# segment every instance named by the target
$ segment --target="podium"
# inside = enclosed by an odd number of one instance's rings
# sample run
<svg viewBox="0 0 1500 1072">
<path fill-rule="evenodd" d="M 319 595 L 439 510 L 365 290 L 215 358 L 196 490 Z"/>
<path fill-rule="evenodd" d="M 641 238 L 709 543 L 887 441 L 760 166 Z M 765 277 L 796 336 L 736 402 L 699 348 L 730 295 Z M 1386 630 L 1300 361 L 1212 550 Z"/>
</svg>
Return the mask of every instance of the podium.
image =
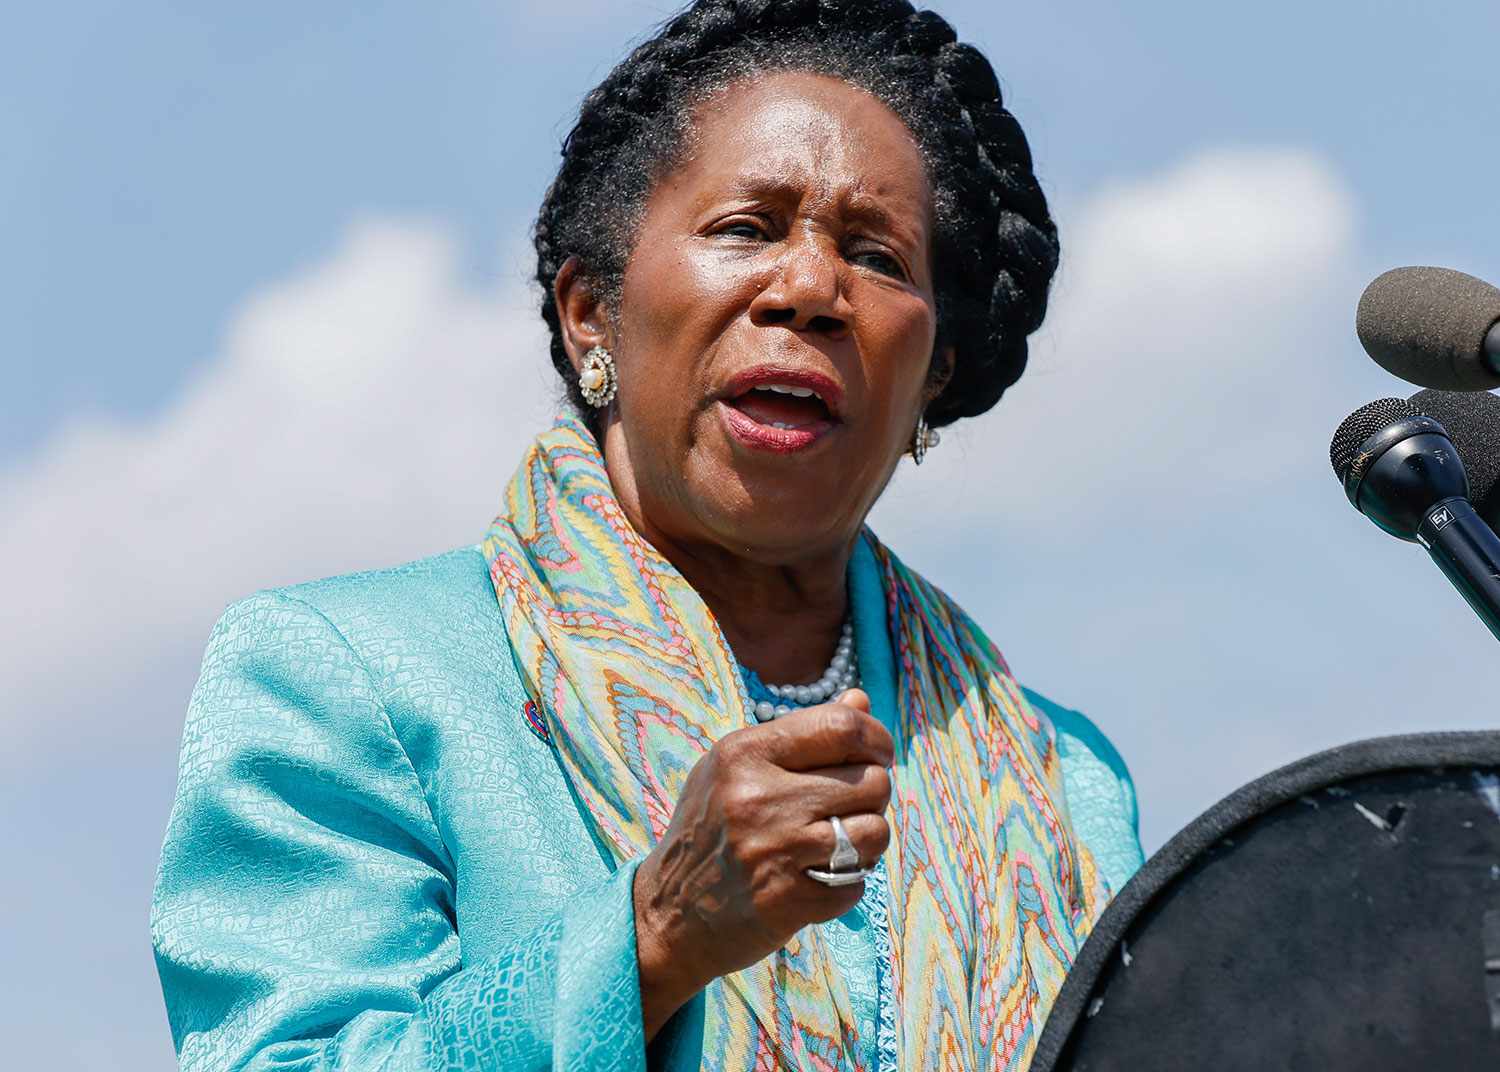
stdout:
<svg viewBox="0 0 1500 1072">
<path fill-rule="evenodd" d="M 1414 734 L 1362 741 L 1318 754 L 1268 774 L 1219 802 L 1156 853 L 1109 905 L 1082 949 L 1042 1030 L 1032 1072 L 1304 1071 L 1500 1072 L 1500 732 Z"/>
</svg>

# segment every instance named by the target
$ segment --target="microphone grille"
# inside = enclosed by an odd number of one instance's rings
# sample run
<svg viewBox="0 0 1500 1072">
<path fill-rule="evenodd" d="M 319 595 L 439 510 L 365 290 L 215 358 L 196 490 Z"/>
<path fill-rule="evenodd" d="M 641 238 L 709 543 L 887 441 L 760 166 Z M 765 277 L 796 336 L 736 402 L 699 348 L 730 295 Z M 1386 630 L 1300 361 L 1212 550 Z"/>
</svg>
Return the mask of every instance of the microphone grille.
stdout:
<svg viewBox="0 0 1500 1072">
<path fill-rule="evenodd" d="M 1330 448 L 1330 459 L 1337 478 L 1342 482 L 1360 447 L 1368 438 L 1396 421 L 1422 415 L 1413 403 L 1402 398 L 1385 398 L 1368 403 L 1348 416 L 1339 426 L 1334 435 Z"/>
</svg>

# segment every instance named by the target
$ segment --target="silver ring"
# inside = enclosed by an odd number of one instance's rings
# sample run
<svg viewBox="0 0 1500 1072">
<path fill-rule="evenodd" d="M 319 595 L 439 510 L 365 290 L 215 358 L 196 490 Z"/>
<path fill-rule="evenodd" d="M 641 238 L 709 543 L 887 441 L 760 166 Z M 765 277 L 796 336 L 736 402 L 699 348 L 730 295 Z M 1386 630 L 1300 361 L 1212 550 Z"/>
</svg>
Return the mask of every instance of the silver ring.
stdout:
<svg viewBox="0 0 1500 1072">
<path fill-rule="evenodd" d="M 843 872 L 859 869 L 860 856 L 848 835 L 840 818 L 835 815 L 829 817 L 834 832 L 835 846 L 829 861 L 828 868 L 829 872 Z"/>
<path fill-rule="evenodd" d="M 836 816 L 829 816 L 834 831 L 835 845 L 830 858 L 828 870 L 805 868 L 805 874 L 819 882 L 832 887 L 858 884 L 873 873 L 873 868 L 861 868 L 859 854 L 849 837 L 840 818 Z"/>
<path fill-rule="evenodd" d="M 851 885 L 861 882 L 873 873 L 873 869 L 868 868 L 851 871 L 828 872 L 808 867 L 805 872 L 808 876 L 825 885 L 833 887 Z"/>
</svg>

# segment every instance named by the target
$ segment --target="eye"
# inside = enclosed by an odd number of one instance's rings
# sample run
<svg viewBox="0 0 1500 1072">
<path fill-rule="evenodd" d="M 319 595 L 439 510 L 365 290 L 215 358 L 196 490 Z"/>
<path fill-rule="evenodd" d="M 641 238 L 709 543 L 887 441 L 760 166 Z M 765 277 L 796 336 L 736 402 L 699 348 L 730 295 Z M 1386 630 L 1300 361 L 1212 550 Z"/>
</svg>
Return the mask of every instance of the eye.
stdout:
<svg viewBox="0 0 1500 1072">
<path fill-rule="evenodd" d="M 866 265 L 874 270 L 899 279 L 906 279 L 906 273 L 903 265 L 894 255 L 877 248 L 867 248 L 849 253 L 849 260 L 853 263 Z"/>
<path fill-rule="evenodd" d="M 764 239 L 770 237 L 764 224 L 754 220 L 741 218 L 723 226 L 716 232 L 721 235 L 739 238 L 754 239 Z"/>
</svg>

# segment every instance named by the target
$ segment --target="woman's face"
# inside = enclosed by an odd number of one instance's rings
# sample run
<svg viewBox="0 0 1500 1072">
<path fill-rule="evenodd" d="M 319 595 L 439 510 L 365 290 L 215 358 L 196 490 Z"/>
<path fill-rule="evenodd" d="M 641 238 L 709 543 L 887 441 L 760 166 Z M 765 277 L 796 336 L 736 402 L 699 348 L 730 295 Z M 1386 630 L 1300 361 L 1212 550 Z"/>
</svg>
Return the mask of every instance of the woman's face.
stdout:
<svg viewBox="0 0 1500 1072">
<path fill-rule="evenodd" d="M 833 77 L 784 72 L 738 83 L 699 109 L 685 161 L 653 188 L 625 275 L 613 346 L 620 387 L 605 428 L 605 451 L 613 482 L 627 507 L 636 506 L 647 534 L 683 546 L 708 543 L 753 560 L 783 564 L 847 547 L 892 473 L 928 400 L 936 318 L 929 248 L 931 197 L 920 152 L 904 123 L 878 99 Z"/>
</svg>

